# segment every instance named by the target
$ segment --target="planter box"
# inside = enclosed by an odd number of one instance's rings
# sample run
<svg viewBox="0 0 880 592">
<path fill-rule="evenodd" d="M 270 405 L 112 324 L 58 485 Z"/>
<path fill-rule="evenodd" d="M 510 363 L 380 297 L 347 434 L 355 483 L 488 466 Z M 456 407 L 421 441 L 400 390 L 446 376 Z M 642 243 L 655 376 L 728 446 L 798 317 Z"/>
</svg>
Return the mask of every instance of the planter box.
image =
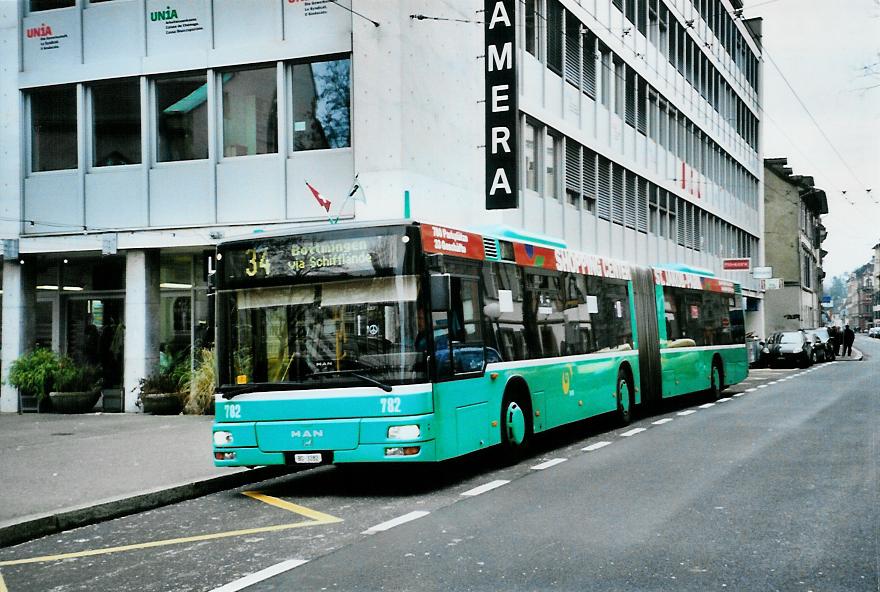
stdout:
<svg viewBox="0 0 880 592">
<path fill-rule="evenodd" d="M 51 392 L 49 396 L 52 403 L 52 408 L 54 412 L 68 414 L 89 412 L 93 410 L 100 396 L 100 391 L 87 391 L 85 392 Z"/>
<path fill-rule="evenodd" d="M 176 393 L 155 393 L 151 394 L 141 394 L 140 399 L 142 403 L 144 412 L 159 415 L 175 415 L 181 413 L 183 406 L 183 402 L 180 394 Z"/>
</svg>

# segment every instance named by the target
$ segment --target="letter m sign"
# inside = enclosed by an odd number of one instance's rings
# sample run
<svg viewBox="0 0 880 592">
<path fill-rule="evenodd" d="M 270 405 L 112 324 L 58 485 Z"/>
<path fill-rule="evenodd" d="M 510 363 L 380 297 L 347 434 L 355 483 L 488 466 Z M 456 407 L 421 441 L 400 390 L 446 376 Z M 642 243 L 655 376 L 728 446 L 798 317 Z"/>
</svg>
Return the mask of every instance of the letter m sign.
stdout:
<svg viewBox="0 0 880 592">
<path fill-rule="evenodd" d="M 518 207 L 518 93 L 516 85 L 516 0 L 485 0 L 485 38 L 486 140 L 486 209 L 508 209 Z"/>
</svg>

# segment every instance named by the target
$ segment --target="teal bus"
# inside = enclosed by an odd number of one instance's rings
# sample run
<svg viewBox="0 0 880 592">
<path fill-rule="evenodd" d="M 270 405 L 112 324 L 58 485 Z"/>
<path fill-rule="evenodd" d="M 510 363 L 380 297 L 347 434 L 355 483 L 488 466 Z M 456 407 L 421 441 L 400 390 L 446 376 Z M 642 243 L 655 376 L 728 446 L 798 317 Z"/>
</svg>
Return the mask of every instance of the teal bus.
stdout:
<svg viewBox="0 0 880 592">
<path fill-rule="evenodd" d="M 213 452 L 216 466 L 301 465 L 360 462 L 425 462 L 446 460 L 497 445 L 513 456 L 524 449 L 536 433 L 601 414 L 615 414 L 622 424 L 628 423 L 635 408 L 687 393 L 708 391 L 714 394 L 748 376 L 740 287 L 734 283 L 683 267 L 645 268 L 569 249 L 561 242 L 505 228 L 477 232 L 404 220 L 306 228 L 281 234 L 257 234 L 219 244 L 216 255 L 216 346 L 218 381 L 213 429 Z"/>
</svg>

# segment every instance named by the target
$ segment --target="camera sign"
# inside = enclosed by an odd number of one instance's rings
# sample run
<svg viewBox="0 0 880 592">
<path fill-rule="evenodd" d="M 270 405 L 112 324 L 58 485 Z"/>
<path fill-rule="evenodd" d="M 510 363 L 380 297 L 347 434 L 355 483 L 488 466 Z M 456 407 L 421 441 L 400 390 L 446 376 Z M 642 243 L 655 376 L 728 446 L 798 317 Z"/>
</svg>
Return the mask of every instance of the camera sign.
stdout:
<svg viewBox="0 0 880 592">
<path fill-rule="evenodd" d="M 517 149 L 518 145 L 518 94 L 516 84 L 516 0 L 485 0 L 485 50 L 486 136 L 485 142 L 486 158 L 486 209 L 509 209 L 518 207 Z"/>
</svg>

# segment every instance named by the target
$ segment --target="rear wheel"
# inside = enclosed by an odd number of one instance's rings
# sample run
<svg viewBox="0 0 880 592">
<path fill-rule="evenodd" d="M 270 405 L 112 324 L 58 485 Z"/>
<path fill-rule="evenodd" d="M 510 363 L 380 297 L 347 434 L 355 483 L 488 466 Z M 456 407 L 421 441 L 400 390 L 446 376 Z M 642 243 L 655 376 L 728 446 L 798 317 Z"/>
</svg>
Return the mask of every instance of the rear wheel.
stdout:
<svg viewBox="0 0 880 592">
<path fill-rule="evenodd" d="M 627 373 L 622 369 L 618 372 L 617 383 L 617 419 L 619 424 L 623 426 L 629 425 L 632 420 L 634 401 L 634 392 Z"/>
<path fill-rule="evenodd" d="M 724 387 L 723 380 L 723 374 L 720 363 L 716 360 L 713 360 L 710 375 L 710 387 L 709 392 L 712 400 L 718 400 Z"/>
</svg>

